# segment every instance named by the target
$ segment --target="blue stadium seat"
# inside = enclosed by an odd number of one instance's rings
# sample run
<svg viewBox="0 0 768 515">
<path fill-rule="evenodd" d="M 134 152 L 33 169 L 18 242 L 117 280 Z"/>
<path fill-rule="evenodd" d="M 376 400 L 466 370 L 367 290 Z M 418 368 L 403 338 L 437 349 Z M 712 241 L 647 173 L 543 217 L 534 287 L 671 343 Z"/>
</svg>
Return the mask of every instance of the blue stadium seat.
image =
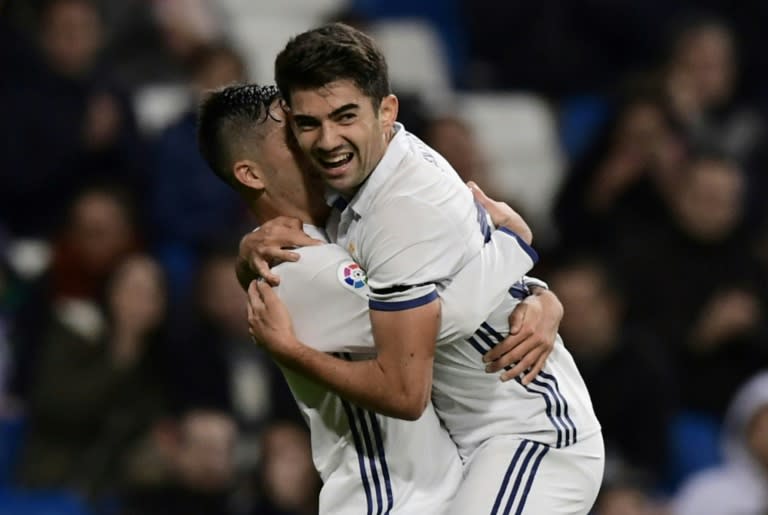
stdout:
<svg viewBox="0 0 768 515">
<path fill-rule="evenodd" d="M 7 416 L 0 418 L 0 488 L 9 485 L 12 480 L 15 468 L 18 461 L 22 446 L 24 431 L 26 426 L 24 417 L 19 415 L 15 416 Z"/>
<path fill-rule="evenodd" d="M 565 98 L 560 105 L 559 113 L 560 139 L 562 147 L 570 160 L 578 159 L 589 147 L 598 131 L 609 115 L 610 107 L 608 100 L 598 95 L 578 95 Z"/>
<path fill-rule="evenodd" d="M 38 492 L 6 489 L 8 490 L 0 490 L 0 515 L 91 515 L 90 511 L 85 507 L 84 503 L 71 493 L 54 491 Z"/>
<path fill-rule="evenodd" d="M 699 413 L 691 412 L 683 412 L 675 417 L 670 426 L 669 433 L 669 449 L 670 457 L 664 489 L 672 493 L 683 481 L 692 474 L 701 470 L 721 464 L 721 440 L 720 426 L 714 417 Z"/>
</svg>

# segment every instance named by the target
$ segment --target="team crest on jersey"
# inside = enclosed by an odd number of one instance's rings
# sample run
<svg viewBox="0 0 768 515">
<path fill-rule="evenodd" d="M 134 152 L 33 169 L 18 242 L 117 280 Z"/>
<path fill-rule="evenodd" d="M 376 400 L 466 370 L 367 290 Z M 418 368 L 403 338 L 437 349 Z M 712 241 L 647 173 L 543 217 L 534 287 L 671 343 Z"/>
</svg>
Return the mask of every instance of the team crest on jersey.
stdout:
<svg viewBox="0 0 768 515">
<path fill-rule="evenodd" d="M 350 262 L 339 265 L 338 271 L 338 277 L 341 282 L 348 287 L 355 289 L 363 288 L 367 282 L 366 272 L 356 263 Z"/>
</svg>

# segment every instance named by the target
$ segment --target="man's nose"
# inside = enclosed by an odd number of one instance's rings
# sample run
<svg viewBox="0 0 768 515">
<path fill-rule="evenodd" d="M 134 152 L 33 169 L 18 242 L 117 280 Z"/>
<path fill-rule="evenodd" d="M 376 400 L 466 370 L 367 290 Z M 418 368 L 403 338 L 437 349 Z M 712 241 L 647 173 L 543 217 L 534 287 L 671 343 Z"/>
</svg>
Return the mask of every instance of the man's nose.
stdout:
<svg viewBox="0 0 768 515">
<path fill-rule="evenodd" d="M 328 152 L 330 152 L 341 146 L 342 142 L 338 129 L 334 123 L 327 121 L 320 126 L 320 136 L 317 145 L 319 149 Z"/>
</svg>

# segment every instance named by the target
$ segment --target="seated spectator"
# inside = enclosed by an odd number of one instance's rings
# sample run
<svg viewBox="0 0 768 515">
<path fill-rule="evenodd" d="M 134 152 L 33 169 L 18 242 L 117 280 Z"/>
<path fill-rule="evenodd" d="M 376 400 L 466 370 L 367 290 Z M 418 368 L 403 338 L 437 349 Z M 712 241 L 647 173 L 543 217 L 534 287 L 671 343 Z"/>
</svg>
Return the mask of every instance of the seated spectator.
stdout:
<svg viewBox="0 0 768 515">
<path fill-rule="evenodd" d="M 487 163 L 471 129 L 465 121 L 457 117 L 449 116 L 444 116 L 431 119 L 424 132 L 424 141 L 444 157 L 453 167 L 465 182 L 473 181 L 482 186 L 491 198 L 497 198 L 490 189 L 488 178 Z"/>
<path fill-rule="evenodd" d="M 673 515 L 761 515 L 768 512 L 768 372 L 763 371 L 744 384 L 730 403 L 723 434 L 723 452 L 726 460 L 721 466 L 698 473 L 685 483 L 673 501 Z"/>
<path fill-rule="evenodd" d="M 115 67 L 121 78 L 136 89 L 149 85 L 183 83 L 187 81 L 189 74 L 189 62 L 200 48 L 211 44 L 222 37 L 226 24 L 221 12 L 221 3 L 204 0 L 165 0 L 160 2 L 129 1 L 125 2 L 102 1 L 101 6 L 105 13 L 110 30 L 109 44 L 106 50 L 106 56 Z"/>
<path fill-rule="evenodd" d="M 246 75 L 243 61 L 235 51 L 225 45 L 200 47 L 191 61 L 193 74 L 192 99 L 189 110 L 162 132 L 153 143 L 153 168 L 150 201 L 154 237 L 158 254 L 169 275 L 174 298 L 182 298 L 189 293 L 199 250 L 213 242 L 221 240 L 222 231 L 230 230 L 237 235 L 248 225 L 247 210 L 238 195 L 216 178 L 200 155 L 196 144 L 196 105 L 205 92 L 233 82 L 242 81 Z"/>
<path fill-rule="evenodd" d="M 666 508 L 655 501 L 639 486 L 631 484 L 604 484 L 597 499 L 592 515 L 670 515 Z"/>
<path fill-rule="evenodd" d="M 87 332 L 72 323 L 73 318 L 66 316 L 55 320 L 47 327 L 27 405 L 28 429 L 20 472 L 20 480 L 25 486 L 37 488 L 70 488 L 91 496 L 123 490 L 135 480 L 131 464 L 133 458 L 148 444 L 150 431 L 163 413 L 165 395 L 163 385 L 161 356 L 166 308 L 163 277 L 158 264 L 146 255 L 133 255 L 120 264 L 107 284 L 104 306 L 104 325 L 92 325 Z"/>
<path fill-rule="evenodd" d="M 197 280 L 193 305 L 185 316 L 173 339 L 174 368 L 172 374 L 175 404 L 181 412 L 200 409 L 214 410 L 230 414 L 237 423 L 239 434 L 236 451 L 238 464 L 245 475 L 253 473 L 259 461 L 259 435 L 271 420 L 286 418 L 299 421 L 300 417 L 297 406 L 277 366 L 251 339 L 245 315 L 245 294 L 241 288 L 234 273 L 237 247 L 236 242 L 221 248 L 217 247 L 207 251 L 196 274 Z"/>
<path fill-rule="evenodd" d="M 253 515 L 313 515 L 317 513 L 320 484 L 320 479 L 312 462 L 309 433 L 302 427 L 290 422 L 278 422 L 268 427 L 262 437 L 262 453 L 260 481 L 259 487 L 262 492 L 262 498 Z"/>
<path fill-rule="evenodd" d="M 551 287 L 556 291 L 564 307 L 564 316 L 560 327 L 560 331 L 579 368 L 590 393 L 595 411 L 603 429 L 607 458 L 620 462 L 649 484 L 659 483 L 667 457 L 666 443 L 667 427 L 675 408 L 674 388 L 667 365 L 660 357 L 665 355 L 657 350 L 659 343 L 653 334 L 624 325 L 624 299 L 621 291 L 604 264 L 599 259 L 586 257 L 568 259 L 555 268 L 549 278 Z"/>
<path fill-rule="evenodd" d="M 593 249 L 597 247 L 610 250 L 616 238 L 623 231 L 632 231 L 635 225 L 657 224 L 665 219 L 665 198 L 676 193 L 686 154 L 684 142 L 661 95 L 652 91 L 637 94 L 632 93 L 612 118 L 608 120 L 582 158 L 575 163 L 569 172 L 556 201 L 554 216 L 561 235 L 561 244 L 567 248 Z"/>
<path fill-rule="evenodd" d="M 141 483 L 136 482 L 124 498 L 122 515 L 230 515 L 235 513 L 231 506 L 231 498 L 235 477 L 234 449 L 237 433 L 234 421 L 225 413 L 208 409 L 194 409 L 162 424 L 155 432 L 153 440 L 156 452 L 137 467 L 145 472 Z"/>
<path fill-rule="evenodd" d="M 755 151 L 764 135 L 765 128 L 757 110 L 738 102 L 736 94 L 739 78 L 739 67 L 738 50 L 733 32 L 725 22 L 716 18 L 697 17 L 688 20 L 679 27 L 667 58 L 665 73 L 665 86 L 676 115 L 684 124 L 693 145 L 697 147 L 715 147 L 735 158 L 742 167 Z"/>
<path fill-rule="evenodd" d="M 134 216 L 132 199 L 120 188 L 109 185 L 91 185 L 79 192 L 70 202 L 69 210 L 52 244 L 50 266 L 43 276 L 19 292 L 21 305 L 14 315 L 11 337 L 15 361 L 10 386 L 11 393 L 23 400 L 34 378 L 33 374 L 38 353 L 42 349 L 45 329 L 51 324 L 64 324 L 82 335 L 98 334 L 104 322 L 98 305 L 108 279 L 120 261 L 140 248 L 140 236 Z"/>
<path fill-rule="evenodd" d="M 678 195 L 669 199 L 669 223 L 627 233 L 619 241 L 617 255 L 626 286 L 632 318 L 652 329 L 664 343 L 679 383 L 682 407 L 720 420 L 730 399 L 743 379 L 753 374 L 768 357 L 768 348 L 760 335 L 765 329 L 765 277 L 750 252 L 751 241 L 743 226 L 744 175 L 738 165 L 717 155 L 702 155 L 692 160 L 683 177 Z M 675 294 L 660 294 L 659 288 Z"/>
<path fill-rule="evenodd" d="M 75 193 L 85 185 L 96 180 L 119 182 L 136 192 L 144 187 L 142 150 L 128 93 L 114 78 L 108 66 L 100 62 L 99 55 L 104 43 L 104 26 L 95 5 L 90 0 L 50 0 L 43 3 L 37 33 L 40 50 L 40 71 L 31 78 L 17 82 L 0 97 L 0 133 L 14 136 L 2 138 L 0 150 L 0 217 L 14 237 L 47 237 Z"/>
</svg>

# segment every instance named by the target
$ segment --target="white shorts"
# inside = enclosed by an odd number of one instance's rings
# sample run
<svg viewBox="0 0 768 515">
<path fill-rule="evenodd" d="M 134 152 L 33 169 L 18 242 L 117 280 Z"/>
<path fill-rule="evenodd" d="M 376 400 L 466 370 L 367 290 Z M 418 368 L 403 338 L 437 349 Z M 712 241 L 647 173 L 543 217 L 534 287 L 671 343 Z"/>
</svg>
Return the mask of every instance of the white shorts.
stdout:
<svg viewBox="0 0 768 515">
<path fill-rule="evenodd" d="M 586 515 L 594 505 L 602 480 L 605 456 L 602 436 L 600 432 L 565 448 L 555 448 L 528 440 L 507 436 L 492 438 L 475 452 L 465 467 L 464 477 L 450 510 L 450 515 Z"/>
</svg>

